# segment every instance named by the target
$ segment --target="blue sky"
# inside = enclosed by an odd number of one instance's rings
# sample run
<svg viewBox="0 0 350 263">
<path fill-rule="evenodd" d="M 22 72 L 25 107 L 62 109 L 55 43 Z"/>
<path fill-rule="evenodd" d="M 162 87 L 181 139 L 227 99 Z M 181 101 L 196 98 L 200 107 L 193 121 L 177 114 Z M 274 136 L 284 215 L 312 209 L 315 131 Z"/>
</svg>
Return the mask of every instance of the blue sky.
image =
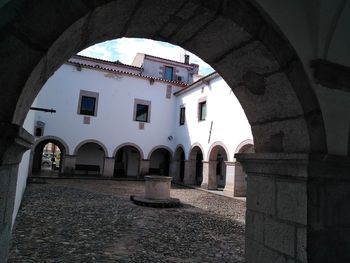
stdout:
<svg viewBox="0 0 350 263">
<path fill-rule="evenodd" d="M 136 53 L 143 53 L 156 56 L 178 61 L 183 61 L 183 56 L 185 53 L 190 55 L 190 63 L 194 63 L 199 64 L 199 75 L 206 75 L 214 71 L 208 64 L 195 55 L 189 52 L 178 46 L 175 46 L 165 42 L 155 41 L 146 39 L 128 38 L 121 38 L 114 40 L 108 41 L 96 44 L 78 53 L 78 54 L 91 57 L 107 60 L 114 61 L 118 60 L 123 63 L 127 64 L 131 64 Z"/>
</svg>

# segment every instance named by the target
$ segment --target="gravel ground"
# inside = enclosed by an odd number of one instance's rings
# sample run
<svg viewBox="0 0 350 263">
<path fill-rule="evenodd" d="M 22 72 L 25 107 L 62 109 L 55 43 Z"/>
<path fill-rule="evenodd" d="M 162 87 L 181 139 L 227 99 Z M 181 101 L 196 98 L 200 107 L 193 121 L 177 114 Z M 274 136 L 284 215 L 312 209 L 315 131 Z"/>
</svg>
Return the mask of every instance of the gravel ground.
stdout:
<svg viewBox="0 0 350 263">
<path fill-rule="evenodd" d="M 21 209 L 17 218 L 11 244 L 9 262 L 136 262 L 244 262 L 244 223 L 245 205 L 244 201 L 229 198 L 194 189 L 175 187 L 171 190 L 171 196 L 180 199 L 184 206 L 177 208 L 160 209 L 138 206 L 129 201 L 130 195 L 143 195 L 143 182 L 86 180 L 49 180 L 47 184 L 32 184 L 27 187 Z"/>
</svg>

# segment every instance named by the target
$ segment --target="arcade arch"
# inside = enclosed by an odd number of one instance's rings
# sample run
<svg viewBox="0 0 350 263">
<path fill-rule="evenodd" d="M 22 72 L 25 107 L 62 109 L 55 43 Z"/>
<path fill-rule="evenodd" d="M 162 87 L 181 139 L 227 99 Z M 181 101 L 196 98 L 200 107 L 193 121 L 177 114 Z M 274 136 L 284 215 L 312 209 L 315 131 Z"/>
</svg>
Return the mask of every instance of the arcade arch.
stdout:
<svg viewBox="0 0 350 263">
<path fill-rule="evenodd" d="M 172 154 L 171 149 L 165 146 L 157 146 L 150 151 L 148 160 L 149 159 L 150 160 L 149 173 L 151 175 L 160 175 L 169 176 L 169 172 L 170 164 L 172 158 Z"/>
<path fill-rule="evenodd" d="M 105 157 L 108 157 L 107 148 L 100 142 L 96 140 L 85 140 L 77 145 L 74 151 L 74 155 L 76 156 L 75 170 L 75 174 L 90 175 L 97 175 L 99 176 L 103 174 L 105 161 Z"/>
<path fill-rule="evenodd" d="M 228 150 L 227 150 L 225 145 L 221 142 L 214 142 L 211 146 L 208 152 L 208 158 L 209 160 L 207 164 L 208 167 L 205 174 L 203 174 L 204 179 L 203 182 L 202 187 L 211 190 L 224 189 L 226 184 L 226 167 L 225 163 L 229 160 Z"/>
<path fill-rule="evenodd" d="M 203 153 L 202 146 L 197 143 L 193 145 L 189 154 L 189 169 L 188 178 L 185 178 L 185 183 L 187 184 L 200 186 L 202 184 L 203 180 Z"/>
<path fill-rule="evenodd" d="M 185 160 L 186 162 L 185 155 L 185 151 L 183 146 L 182 145 L 178 145 L 176 148 L 174 155 L 173 161 L 174 169 L 175 170 L 174 173 L 173 180 L 178 182 L 182 183 L 184 182 L 185 170 Z"/>
<path fill-rule="evenodd" d="M 65 157 L 69 152 L 69 147 L 62 139 L 55 136 L 44 136 L 36 141 L 33 147 L 32 158 L 32 163 L 31 161 L 32 169 L 32 175 L 35 175 L 41 172 L 42 165 L 47 167 L 53 170 L 57 170 L 59 173 L 63 172 L 64 165 L 65 161 Z M 52 144 L 53 148 L 50 147 L 49 151 L 44 157 L 44 149 L 47 144 Z M 58 147 L 59 151 L 55 150 L 56 146 Z"/>
<path fill-rule="evenodd" d="M 115 151 L 113 156 L 115 157 L 114 172 L 114 176 L 119 177 L 124 177 L 122 176 L 131 177 L 138 177 L 140 174 L 140 163 L 143 158 L 143 153 L 141 149 L 141 148 L 134 144 L 130 143 L 126 143 L 117 147 Z"/>
</svg>

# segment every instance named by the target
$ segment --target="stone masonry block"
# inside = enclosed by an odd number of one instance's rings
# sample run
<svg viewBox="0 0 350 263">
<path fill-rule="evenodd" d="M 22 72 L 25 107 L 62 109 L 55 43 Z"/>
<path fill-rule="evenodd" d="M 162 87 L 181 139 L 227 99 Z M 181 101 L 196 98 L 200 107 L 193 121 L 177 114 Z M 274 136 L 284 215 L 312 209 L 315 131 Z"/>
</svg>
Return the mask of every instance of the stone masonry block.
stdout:
<svg viewBox="0 0 350 263">
<path fill-rule="evenodd" d="M 297 183 L 293 182 L 284 181 L 280 181 L 276 183 L 277 189 L 277 214 L 278 218 L 307 225 L 307 195 L 306 182 Z"/>
<path fill-rule="evenodd" d="M 268 73 L 279 70 L 279 65 L 276 61 L 271 53 L 265 48 L 261 42 L 257 41 L 253 41 L 243 47 L 233 51 L 220 60 L 212 64 L 215 68 L 221 75 L 226 76 L 225 80 L 229 86 L 234 87 L 238 86 L 243 85 L 243 76 L 249 71 L 262 75 Z M 236 69 L 233 71 L 232 69 Z"/>
<path fill-rule="evenodd" d="M 330 182 L 325 186 L 326 190 L 323 196 L 323 200 L 327 205 L 327 207 L 322 207 L 322 201 L 321 204 L 321 209 L 328 211 L 328 217 L 327 224 L 332 226 L 345 225 L 350 226 L 350 210 L 349 206 L 350 194 L 350 182 L 332 183 Z"/>
<path fill-rule="evenodd" d="M 297 258 L 300 262 L 307 263 L 307 250 L 306 252 L 307 244 L 307 233 L 306 228 L 298 228 L 297 231 Z"/>
<path fill-rule="evenodd" d="M 272 177 L 256 176 L 248 176 L 247 185 L 248 183 L 247 192 L 247 209 L 253 210 L 271 215 L 275 215 L 275 189 L 274 180 Z"/>
<path fill-rule="evenodd" d="M 156 0 L 151 1 L 143 1 L 137 4 L 141 6 L 136 6 L 137 10 L 132 16 L 132 20 L 128 27 L 127 31 L 125 34 L 126 37 L 132 37 L 136 36 L 141 37 L 147 37 L 152 38 L 169 20 L 173 16 L 175 12 L 185 1 L 173 0 L 168 1 Z M 151 4 L 148 2 L 152 2 Z"/>
<path fill-rule="evenodd" d="M 286 256 L 270 249 L 265 246 L 264 246 L 259 243 L 252 240 L 246 239 L 246 262 L 249 263 L 287 263 L 286 258 Z"/>
<path fill-rule="evenodd" d="M 10 238 L 11 237 L 10 224 L 6 224 L 4 225 L 0 225 L 0 262 L 7 262 L 8 251 Z"/>
<path fill-rule="evenodd" d="M 2 225 L 4 223 L 5 219 L 6 208 L 8 195 L 9 185 L 9 180 L 10 180 L 9 176 L 9 171 L 6 169 L 0 169 L 0 212 L 1 210 L 0 217 L 0 225 Z"/>
<path fill-rule="evenodd" d="M 294 258 L 295 252 L 295 227 L 291 225 L 277 221 L 271 218 L 267 218 L 265 221 L 264 230 L 264 237 L 265 245 L 268 247 L 290 256 Z"/>
<path fill-rule="evenodd" d="M 214 60 L 218 57 L 224 55 L 222 51 L 230 51 L 233 47 L 238 46 L 243 42 L 247 41 L 251 38 L 249 34 L 236 24 L 229 20 L 222 17 L 219 17 L 207 26 L 204 30 L 200 32 L 192 39 L 187 43 L 186 42 L 184 47 L 190 50 L 196 50 L 198 56 L 209 63 Z M 210 39 L 207 35 L 211 35 Z M 227 32 L 231 32 L 228 35 Z"/>
<path fill-rule="evenodd" d="M 209 22 L 212 20 L 215 15 L 216 14 L 214 14 L 208 10 L 203 9 L 200 14 L 194 15 L 190 20 L 186 22 L 176 34 L 170 37 L 172 41 L 170 42 L 181 44 L 187 41 L 193 37 L 199 30 Z"/>
<path fill-rule="evenodd" d="M 283 73 L 279 72 L 267 77 L 263 77 L 263 75 L 258 75 L 250 70 L 251 73 L 247 72 L 243 77 L 242 85 L 235 88 L 235 95 L 243 101 L 249 101 L 253 102 L 245 110 L 246 115 L 251 122 L 260 122 L 271 119 L 302 115 L 303 114 L 302 109 L 296 97 L 290 82 L 286 75 Z M 262 82 L 254 84 L 261 88 L 265 87 L 263 94 L 258 94 L 249 87 L 255 75 L 256 82 Z M 264 111 L 260 110 L 264 107 Z"/>
<path fill-rule="evenodd" d="M 300 153 L 307 152 L 310 147 L 310 143 L 308 133 L 308 129 L 304 117 L 299 118 L 282 120 L 262 123 L 250 123 L 252 127 L 252 131 L 255 137 L 260 139 L 256 141 L 255 148 L 257 152 L 298 152 Z M 281 140 L 274 140 L 273 135 L 281 135 Z M 294 143 L 298 140 L 298 144 Z"/>
<path fill-rule="evenodd" d="M 248 210 L 247 209 L 246 216 L 246 237 L 252 240 L 256 241 L 260 243 L 263 243 L 264 223 L 265 219 L 263 214 L 258 213 Z"/>
</svg>

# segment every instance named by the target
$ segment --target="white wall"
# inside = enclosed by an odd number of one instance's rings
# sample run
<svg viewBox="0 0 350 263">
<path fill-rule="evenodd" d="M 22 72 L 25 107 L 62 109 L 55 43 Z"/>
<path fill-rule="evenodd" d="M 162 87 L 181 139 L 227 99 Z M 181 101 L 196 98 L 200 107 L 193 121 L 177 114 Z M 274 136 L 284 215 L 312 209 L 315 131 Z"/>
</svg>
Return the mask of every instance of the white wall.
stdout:
<svg viewBox="0 0 350 263">
<path fill-rule="evenodd" d="M 27 179 L 30 166 L 30 161 L 31 153 L 30 149 L 23 154 L 22 159 L 19 165 L 18 172 L 16 191 L 16 192 L 13 215 L 12 224 L 14 224 L 15 219 L 19 209 L 26 186 Z M 34 124 L 35 112 L 33 111 L 29 111 L 22 128 L 26 129 L 29 133 L 34 134 Z M 33 106 L 35 106 L 36 105 L 36 101 L 34 101 Z"/>
<path fill-rule="evenodd" d="M 173 141 L 168 141 L 168 136 L 172 134 L 173 120 L 175 105 L 175 97 L 166 98 L 166 87 L 170 83 L 155 81 L 152 85 L 148 79 L 119 74 L 112 75 L 108 72 L 83 68 L 78 72 L 74 66 L 64 64 L 47 82 L 38 95 L 38 107 L 54 108 L 57 112 L 53 114 L 38 112 L 35 119 L 46 123 L 44 135 L 58 136 L 68 144 L 71 152 L 68 154 L 73 154 L 74 150 L 79 143 L 85 140 L 94 139 L 104 144 L 107 148 L 109 157 L 111 157 L 116 147 L 124 142 L 132 142 L 142 148 L 146 157 L 152 148 L 158 145 L 165 145 L 173 149 Z M 80 89 L 99 93 L 97 116 L 91 116 L 89 125 L 83 123 L 84 115 L 77 114 Z M 151 122 L 145 124 L 144 130 L 139 130 L 139 122 L 133 121 L 134 103 L 134 98 L 151 101 Z M 173 92 L 180 88 L 173 85 Z"/>
<path fill-rule="evenodd" d="M 209 82 L 209 84 L 200 84 L 197 87 L 179 95 L 176 103 L 176 107 L 174 127 L 175 133 L 175 143 L 184 145 L 187 160 L 192 145 L 198 143 L 202 146 L 204 151 L 203 156 L 203 160 L 208 160 L 208 153 L 210 146 L 214 143 L 219 141 L 224 143 L 228 150 L 228 155 L 229 161 L 233 161 L 236 147 L 243 141 L 247 139 L 252 139 L 252 135 L 250 126 L 242 108 L 232 91 L 221 77 L 217 77 Z M 207 97 L 207 115 L 205 121 L 198 121 L 198 100 L 203 97 Z M 186 120 L 185 125 L 179 126 L 179 120 L 180 106 L 184 104 L 186 108 Z M 211 123 L 213 123 L 210 139 L 209 138 Z"/>
</svg>

